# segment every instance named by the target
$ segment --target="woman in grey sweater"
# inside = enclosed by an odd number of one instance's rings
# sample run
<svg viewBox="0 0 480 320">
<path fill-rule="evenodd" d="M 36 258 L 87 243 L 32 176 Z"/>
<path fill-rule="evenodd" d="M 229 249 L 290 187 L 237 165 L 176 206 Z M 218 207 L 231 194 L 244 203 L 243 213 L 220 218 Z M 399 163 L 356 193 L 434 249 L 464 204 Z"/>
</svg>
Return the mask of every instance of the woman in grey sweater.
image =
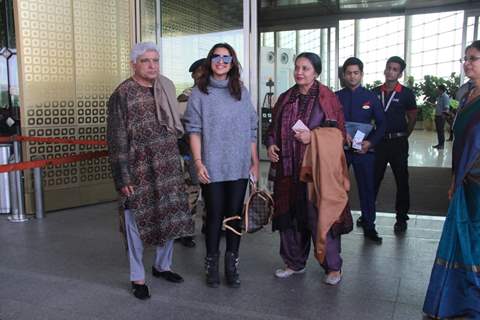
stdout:
<svg viewBox="0 0 480 320">
<path fill-rule="evenodd" d="M 259 164 L 256 141 L 257 137 L 257 117 L 249 93 L 240 80 L 240 66 L 235 51 L 228 43 L 218 43 L 210 50 L 204 67 L 206 71 L 198 81 L 189 99 L 184 119 L 187 132 L 190 136 L 190 144 L 206 207 L 206 245 L 207 253 L 205 264 L 207 276 L 206 281 L 208 286 L 217 287 L 220 283 L 218 267 L 220 234 L 223 218 L 241 214 L 249 175 L 258 178 Z M 226 231 L 225 274 L 228 286 L 239 287 L 240 283 L 237 267 L 240 237 L 232 232 Z M 240 231 L 240 222 L 232 226 Z"/>
</svg>

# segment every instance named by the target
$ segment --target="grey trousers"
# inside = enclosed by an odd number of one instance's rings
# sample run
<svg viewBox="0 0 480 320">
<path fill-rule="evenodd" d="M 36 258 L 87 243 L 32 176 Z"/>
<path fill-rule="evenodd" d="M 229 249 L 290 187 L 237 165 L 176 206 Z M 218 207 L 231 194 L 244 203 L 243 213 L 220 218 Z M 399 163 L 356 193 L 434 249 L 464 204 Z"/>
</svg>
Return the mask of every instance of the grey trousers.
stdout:
<svg viewBox="0 0 480 320">
<path fill-rule="evenodd" d="M 126 236 L 128 244 L 128 255 L 130 267 L 130 281 L 139 281 L 145 279 L 145 269 L 142 261 L 143 255 L 143 244 L 140 238 L 134 215 L 131 211 L 127 209 L 124 214 L 125 216 L 125 222 Z M 174 240 L 170 240 L 163 246 L 156 246 L 156 253 L 154 265 L 158 271 L 170 271 L 172 261 Z"/>
</svg>

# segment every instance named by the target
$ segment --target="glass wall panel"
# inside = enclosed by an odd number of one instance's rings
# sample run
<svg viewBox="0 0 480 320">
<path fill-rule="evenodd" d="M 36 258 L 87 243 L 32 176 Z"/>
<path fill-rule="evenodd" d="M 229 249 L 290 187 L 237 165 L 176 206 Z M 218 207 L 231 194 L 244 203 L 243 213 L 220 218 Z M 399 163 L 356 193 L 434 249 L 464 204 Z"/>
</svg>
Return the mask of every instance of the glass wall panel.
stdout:
<svg viewBox="0 0 480 320">
<path fill-rule="evenodd" d="M 337 66 L 335 56 L 336 58 L 336 28 L 330 28 L 329 30 L 330 34 L 329 61 L 329 68 L 324 68 L 329 71 L 328 80 L 328 86 L 335 90 L 338 88 L 335 77 L 336 77 L 336 71 L 338 67 Z"/>
<path fill-rule="evenodd" d="M 321 30 L 321 54 L 322 64 L 323 68 L 322 73 L 320 76 L 320 81 L 324 84 L 328 85 L 328 79 L 329 71 L 327 67 L 328 67 L 328 62 L 329 44 L 328 40 L 329 28 L 325 28 Z"/>
<path fill-rule="evenodd" d="M 296 50 L 296 31 L 281 31 L 283 32 L 278 32 L 278 36 L 279 42 L 278 47 L 283 48 Z"/>
<path fill-rule="evenodd" d="M 475 40 L 480 40 L 480 16 L 477 16 L 478 19 L 477 24 L 477 36 Z"/>
<path fill-rule="evenodd" d="M 463 11 L 450 12 L 415 15 L 411 16 L 412 27 L 411 32 L 411 51 L 410 74 L 417 81 L 421 80 L 426 75 L 431 75 L 441 77 L 448 77 L 454 72 L 458 74 L 460 70 L 458 60 L 461 55 L 461 50 L 463 23 Z"/>
<path fill-rule="evenodd" d="M 470 16 L 467 20 L 467 27 L 466 42 L 467 44 L 472 42 L 474 39 L 475 22 L 475 18 L 474 16 Z"/>
<path fill-rule="evenodd" d="M 262 47 L 274 47 L 274 32 L 268 32 L 264 33 L 261 33 L 260 38 L 261 39 L 260 42 Z"/>
<path fill-rule="evenodd" d="M 339 64 L 342 65 L 345 60 L 350 57 L 354 56 L 355 34 L 355 20 L 343 20 L 339 22 Z"/>
<path fill-rule="evenodd" d="M 234 48 L 242 65 L 244 65 L 243 7 L 243 1 L 225 0 L 220 2 L 212 0 L 189 1 L 185 0 L 161 0 L 161 23 L 162 73 L 168 77 L 175 83 L 178 94 L 187 88 L 193 85 L 190 73 L 188 71 L 189 66 L 195 61 L 206 56 L 213 45 L 219 42 L 227 42 Z"/>
<path fill-rule="evenodd" d="M 359 20 L 359 32 L 358 47 L 359 57 L 363 62 L 365 66 L 364 73 L 364 84 L 372 83 L 376 80 L 384 80 L 383 72 L 386 60 L 391 56 L 395 55 L 403 57 L 404 53 L 404 34 L 405 18 L 401 16 L 399 17 L 392 17 L 365 19 Z"/>
<path fill-rule="evenodd" d="M 320 50 L 321 45 L 320 40 L 320 29 L 311 29 L 307 30 L 300 30 L 298 33 L 299 38 L 298 43 L 299 44 L 298 53 L 305 52 L 312 52 L 321 55 Z"/>
</svg>

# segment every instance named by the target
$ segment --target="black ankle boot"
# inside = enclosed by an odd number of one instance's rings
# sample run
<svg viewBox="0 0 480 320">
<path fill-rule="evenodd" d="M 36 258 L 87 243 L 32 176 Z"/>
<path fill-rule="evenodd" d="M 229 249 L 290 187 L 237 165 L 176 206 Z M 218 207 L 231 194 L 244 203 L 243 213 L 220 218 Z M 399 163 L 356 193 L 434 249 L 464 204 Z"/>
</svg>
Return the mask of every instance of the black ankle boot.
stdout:
<svg viewBox="0 0 480 320">
<path fill-rule="evenodd" d="M 214 288 L 218 287 L 220 283 L 219 270 L 219 254 L 217 253 L 218 254 L 208 255 L 205 259 L 206 283 L 208 287 L 214 287 Z"/>
<path fill-rule="evenodd" d="M 231 287 L 238 288 L 240 285 L 240 281 L 238 271 L 238 265 L 239 261 L 238 254 L 231 252 L 226 252 L 225 255 L 225 275 L 227 283 L 227 285 Z"/>
</svg>

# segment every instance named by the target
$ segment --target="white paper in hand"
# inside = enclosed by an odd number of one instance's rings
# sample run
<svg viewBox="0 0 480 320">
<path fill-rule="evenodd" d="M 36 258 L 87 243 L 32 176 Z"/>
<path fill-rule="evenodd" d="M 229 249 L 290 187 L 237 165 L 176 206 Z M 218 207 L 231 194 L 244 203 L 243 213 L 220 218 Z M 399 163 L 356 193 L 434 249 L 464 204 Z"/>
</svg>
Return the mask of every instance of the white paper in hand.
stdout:
<svg viewBox="0 0 480 320">
<path fill-rule="evenodd" d="M 292 130 L 296 132 L 297 133 L 301 131 L 309 131 L 309 129 L 300 119 L 292 126 Z"/>
<path fill-rule="evenodd" d="M 363 149 L 362 148 L 362 143 L 364 139 L 365 135 L 365 133 L 359 130 L 357 130 L 354 137 L 353 136 L 352 144 L 352 148 L 359 150 Z"/>
</svg>

